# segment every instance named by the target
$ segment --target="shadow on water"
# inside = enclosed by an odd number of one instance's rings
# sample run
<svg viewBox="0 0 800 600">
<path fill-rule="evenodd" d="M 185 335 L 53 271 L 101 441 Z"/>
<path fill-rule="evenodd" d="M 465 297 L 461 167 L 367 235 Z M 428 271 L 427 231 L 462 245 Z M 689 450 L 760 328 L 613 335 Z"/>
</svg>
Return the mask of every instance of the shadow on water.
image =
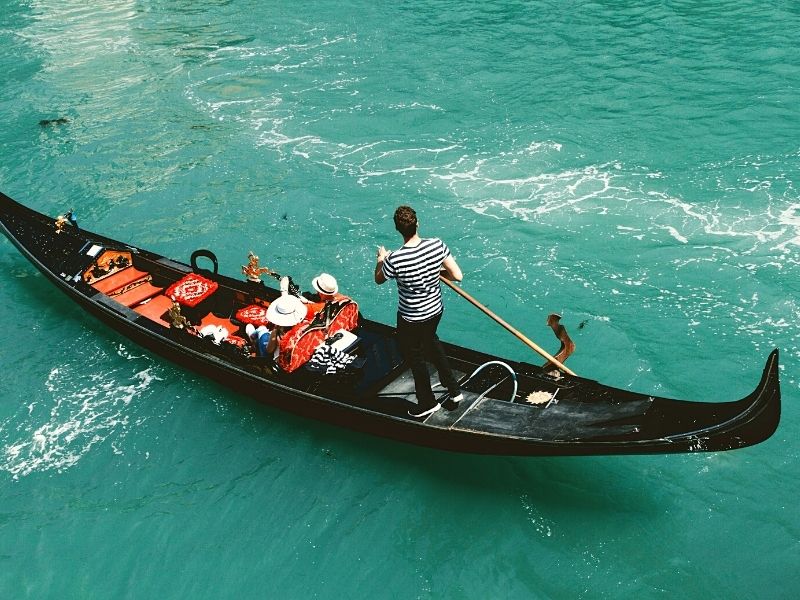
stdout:
<svg viewBox="0 0 800 600">
<path fill-rule="evenodd" d="M 333 453 L 359 455 L 359 460 L 371 463 L 375 468 L 389 470 L 406 469 L 418 475 L 421 483 L 441 488 L 444 493 L 456 497 L 467 497 L 477 495 L 498 497 L 525 496 L 536 505 L 603 512 L 607 510 L 619 511 L 622 506 L 635 506 L 638 512 L 664 510 L 660 499 L 656 507 L 656 497 L 642 484 L 642 461 L 655 460 L 649 457 L 538 457 L 492 456 L 455 453 L 415 446 L 316 422 L 310 422 L 289 414 L 290 419 L 327 448 L 336 448 Z"/>
</svg>

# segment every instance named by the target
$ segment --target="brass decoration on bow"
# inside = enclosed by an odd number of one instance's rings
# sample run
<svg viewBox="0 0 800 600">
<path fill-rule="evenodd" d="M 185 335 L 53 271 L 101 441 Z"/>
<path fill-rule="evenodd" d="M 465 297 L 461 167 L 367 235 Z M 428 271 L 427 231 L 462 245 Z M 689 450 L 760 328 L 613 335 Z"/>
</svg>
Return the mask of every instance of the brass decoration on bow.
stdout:
<svg viewBox="0 0 800 600">
<path fill-rule="evenodd" d="M 59 215 L 55 220 L 55 230 L 56 234 L 62 233 L 65 227 L 69 221 L 66 215 Z"/>
<path fill-rule="evenodd" d="M 54 222 L 56 234 L 59 234 L 63 232 L 66 225 L 69 224 L 73 226 L 77 227 L 77 221 L 73 214 L 73 210 L 71 209 L 66 213 L 57 217 Z"/>
<path fill-rule="evenodd" d="M 530 404 L 539 405 L 546 404 L 553 398 L 553 394 L 545 391 L 533 391 L 527 395 L 525 401 Z"/>
<path fill-rule="evenodd" d="M 242 266 L 242 272 L 248 281 L 256 283 L 261 283 L 261 274 L 270 274 L 273 272 L 268 268 L 259 266 L 259 257 L 249 250 L 248 257 L 248 264 Z"/>
</svg>

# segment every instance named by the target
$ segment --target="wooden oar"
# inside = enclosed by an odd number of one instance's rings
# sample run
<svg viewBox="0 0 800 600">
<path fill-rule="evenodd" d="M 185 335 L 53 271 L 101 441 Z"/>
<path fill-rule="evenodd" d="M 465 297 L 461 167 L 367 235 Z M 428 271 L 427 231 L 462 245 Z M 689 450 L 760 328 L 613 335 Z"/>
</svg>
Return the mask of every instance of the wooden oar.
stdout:
<svg viewBox="0 0 800 600">
<path fill-rule="evenodd" d="M 562 371 L 571 375 L 576 375 L 573 371 L 566 367 L 562 363 L 516 329 L 483 305 L 466 292 L 446 278 L 440 275 L 441 282 L 442 281 L 457 293 L 498 323 L 520 340 Z"/>
</svg>

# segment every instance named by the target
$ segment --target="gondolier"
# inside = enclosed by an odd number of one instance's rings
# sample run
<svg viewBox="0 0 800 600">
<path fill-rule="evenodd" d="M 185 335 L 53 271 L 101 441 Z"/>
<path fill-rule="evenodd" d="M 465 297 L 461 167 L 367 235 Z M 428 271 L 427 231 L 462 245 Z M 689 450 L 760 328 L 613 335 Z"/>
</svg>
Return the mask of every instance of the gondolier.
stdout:
<svg viewBox="0 0 800 600">
<path fill-rule="evenodd" d="M 404 239 L 404 246 L 390 253 L 381 245 L 378 250 L 374 277 L 377 284 L 381 284 L 390 279 L 396 279 L 399 297 L 397 319 L 397 335 L 401 350 L 412 371 L 417 399 L 417 408 L 408 414 L 413 417 L 425 418 L 442 407 L 433 394 L 425 359 L 426 355 L 430 356 L 439 374 L 441 383 L 447 388 L 451 399 L 457 402 L 461 399 L 460 391 L 436 332 L 443 313 L 442 297 L 439 279 L 441 273 L 450 280 L 461 281 L 463 277 L 462 272 L 445 243 L 437 238 L 421 238 L 418 234 L 418 222 L 416 213 L 411 207 L 404 205 L 397 208 L 394 214 L 395 227 Z"/>
</svg>

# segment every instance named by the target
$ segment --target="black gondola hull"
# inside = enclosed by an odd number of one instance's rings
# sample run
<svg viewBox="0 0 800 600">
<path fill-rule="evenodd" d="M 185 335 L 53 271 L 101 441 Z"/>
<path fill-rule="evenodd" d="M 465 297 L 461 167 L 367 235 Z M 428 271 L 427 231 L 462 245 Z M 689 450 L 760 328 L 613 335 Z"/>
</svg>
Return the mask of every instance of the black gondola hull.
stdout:
<svg viewBox="0 0 800 600">
<path fill-rule="evenodd" d="M 69 225 L 58 234 L 53 219 L 27 208 L 0 193 L 0 222 L 7 237 L 49 280 L 86 311 L 133 342 L 236 391 L 286 411 L 363 432 L 408 443 L 457 452 L 511 455 L 542 455 L 648 454 L 728 450 L 752 445 L 771 437 L 780 420 L 780 396 L 777 349 L 770 355 L 758 386 L 749 396 L 734 402 L 692 402 L 664 399 L 617 389 L 578 377 L 568 377 L 557 383 L 531 364 L 506 361 L 517 373 L 517 380 L 529 387 L 548 386 L 561 394 L 562 401 L 544 409 L 491 397 L 476 400 L 474 405 L 421 422 L 406 416 L 403 411 L 387 409 L 385 389 L 354 386 L 351 398 L 336 385 L 295 377 L 266 376 L 245 362 L 232 360 L 212 346 L 181 331 L 158 326 L 104 295 L 94 291 L 64 269 L 87 267 L 81 250 L 90 244 L 131 249 L 140 259 L 180 274 L 191 271 L 189 267 L 137 248 Z M 445 348 L 455 363 L 467 368 L 498 359 L 496 357 L 446 343 Z M 389 327 L 362 319 L 360 330 L 384 344 L 392 334 Z M 248 284 L 220 276 L 220 283 L 236 294 L 248 295 Z M 396 368 L 383 379 L 403 369 Z"/>
</svg>

